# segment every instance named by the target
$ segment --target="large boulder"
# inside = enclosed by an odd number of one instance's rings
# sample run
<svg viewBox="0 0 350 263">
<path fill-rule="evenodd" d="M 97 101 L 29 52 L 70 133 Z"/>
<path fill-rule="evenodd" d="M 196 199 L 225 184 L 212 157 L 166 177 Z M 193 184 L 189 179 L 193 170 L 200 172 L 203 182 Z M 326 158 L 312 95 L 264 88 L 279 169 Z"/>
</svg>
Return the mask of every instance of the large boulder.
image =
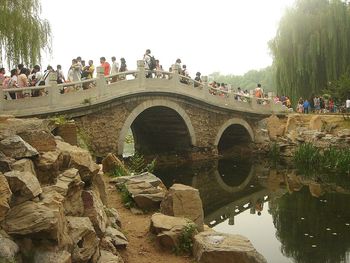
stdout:
<svg viewBox="0 0 350 263">
<path fill-rule="evenodd" d="M 275 115 L 271 115 L 268 119 L 267 117 L 267 128 L 270 139 L 275 140 L 277 139 L 277 137 L 283 136 L 285 127 L 280 119 Z"/>
<path fill-rule="evenodd" d="M 3 220 L 10 208 L 10 204 L 12 193 L 9 185 L 6 178 L 3 174 L 0 173 L 0 222 Z"/>
<path fill-rule="evenodd" d="M 89 217 L 93 225 L 95 230 L 100 238 L 105 233 L 107 224 L 108 222 L 108 218 L 104 209 L 104 207 L 101 201 L 97 196 L 94 191 L 89 190 L 91 191 L 83 191 L 82 194 L 82 198 L 84 206 L 84 216 L 85 216 Z"/>
<path fill-rule="evenodd" d="M 309 123 L 309 128 L 310 130 L 314 130 L 321 131 L 325 124 L 323 123 L 326 123 L 322 120 L 321 116 L 317 115 L 316 115 L 312 117 Z"/>
<path fill-rule="evenodd" d="M 108 226 L 110 227 L 107 227 L 105 234 L 106 237 L 109 237 L 111 241 L 116 248 L 124 248 L 128 245 L 128 241 L 126 237 L 122 232 L 115 228 Z"/>
<path fill-rule="evenodd" d="M 17 256 L 19 252 L 19 248 L 17 244 L 13 241 L 0 233 L 0 262 L 17 262 L 15 259 Z"/>
<path fill-rule="evenodd" d="M 27 158 L 23 158 L 23 159 L 18 160 L 12 163 L 12 170 L 14 170 L 22 172 L 28 172 L 36 176 L 36 172 L 34 166 L 34 164 L 32 160 Z"/>
<path fill-rule="evenodd" d="M 50 188 L 56 191 L 65 197 L 63 204 L 65 213 L 65 215 L 76 216 L 82 216 L 84 213 L 84 207 L 81 196 L 84 185 L 84 183 L 81 179 L 78 170 L 73 168 L 67 170 L 61 174 L 57 177 L 57 181 L 55 185 L 49 186 L 46 188 Z"/>
<path fill-rule="evenodd" d="M 160 179 L 154 175 L 148 172 L 146 172 L 138 175 L 117 177 L 117 178 L 110 180 L 114 183 L 119 187 L 124 184 L 126 188 L 131 195 L 138 207 L 142 209 L 155 209 L 159 208 L 159 204 L 163 199 L 167 190 L 166 188 Z"/>
<path fill-rule="evenodd" d="M 40 183 L 45 185 L 50 184 L 54 184 L 56 181 L 56 179 L 60 172 L 60 168 L 61 162 L 60 156 L 61 156 L 59 151 L 51 151 L 49 152 L 44 152 L 40 157 L 35 160 L 35 166 L 37 174 L 38 179 Z"/>
<path fill-rule="evenodd" d="M 35 249 L 34 251 L 33 262 L 38 263 L 49 263 L 47 262 L 54 263 L 71 263 L 75 261 L 72 261 L 71 253 L 65 250 L 61 250 L 57 247 L 47 248 L 49 247 L 42 247 L 44 248 Z"/>
<path fill-rule="evenodd" d="M 17 159 L 26 158 L 30 158 L 35 157 L 39 155 L 39 152 L 29 144 L 23 140 L 20 136 L 16 135 L 10 137 L 8 137 L 0 141 L 0 151 L 2 151 L 6 156 Z"/>
<path fill-rule="evenodd" d="M 99 259 L 97 263 L 124 263 L 124 262 L 121 256 L 112 254 L 111 252 L 104 250 L 100 250 L 101 254 Z"/>
<path fill-rule="evenodd" d="M 40 152 L 53 151 L 56 149 L 56 144 L 54 136 L 50 132 L 42 130 L 27 130 L 29 131 L 25 131 L 18 134 L 21 138 L 32 146 L 37 150 Z"/>
<path fill-rule="evenodd" d="M 205 231 L 197 234 L 194 238 L 193 254 L 198 263 L 223 263 L 221 262 L 229 263 L 265 263 L 267 262 L 262 255 L 258 253 L 249 240 L 242 236 L 238 235 L 232 235 L 214 232 L 212 231 Z"/>
<path fill-rule="evenodd" d="M 105 211 L 108 217 L 110 225 L 114 227 L 121 227 L 121 221 L 119 212 L 114 208 L 105 207 Z"/>
<path fill-rule="evenodd" d="M 67 143 L 57 140 L 56 141 L 57 145 L 57 149 L 61 152 L 62 163 L 63 169 L 74 168 L 78 169 L 82 180 L 86 183 L 87 186 L 91 185 L 93 177 L 96 176 L 100 169 L 100 167 L 93 161 L 91 156 L 89 152 L 76 146 L 73 146 Z"/>
<path fill-rule="evenodd" d="M 102 168 L 104 173 L 114 173 L 117 169 L 121 171 L 122 174 L 127 175 L 128 173 L 128 172 L 124 165 L 114 154 L 110 153 L 102 160 Z"/>
<path fill-rule="evenodd" d="M 162 248 L 166 249 L 171 250 L 179 246 L 179 239 L 184 229 L 190 224 L 195 224 L 191 220 L 181 217 L 176 217 L 164 215 L 160 213 L 156 213 L 151 216 L 150 232 L 157 235 L 156 239 L 158 243 Z"/>
<path fill-rule="evenodd" d="M 175 184 L 170 187 L 168 192 L 165 197 L 161 203 L 161 213 L 172 216 L 179 217 L 184 217 L 192 220 L 196 224 L 199 231 L 203 231 L 204 219 L 204 215 L 202 203 L 198 190 L 192 187 L 180 184 Z"/>
<path fill-rule="evenodd" d="M 89 218 L 87 217 L 67 217 L 69 234 L 72 240 L 73 240 L 74 246 L 72 254 L 72 258 L 73 262 L 87 262 L 95 253 L 98 248 L 99 243 L 99 239 L 96 234 Z"/>
<path fill-rule="evenodd" d="M 92 188 L 101 200 L 104 205 L 107 206 L 108 206 L 108 200 L 106 187 L 105 183 L 103 179 L 103 173 L 101 172 L 100 171 L 97 175 L 93 176 L 92 181 Z"/>
<path fill-rule="evenodd" d="M 42 191 L 40 184 L 38 180 L 35 175 L 29 172 L 11 171 L 4 174 L 9 184 L 11 190 L 14 195 L 14 203 L 18 204 L 25 201 L 30 200 L 31 200 L 39 195 Z"/>
</svg>

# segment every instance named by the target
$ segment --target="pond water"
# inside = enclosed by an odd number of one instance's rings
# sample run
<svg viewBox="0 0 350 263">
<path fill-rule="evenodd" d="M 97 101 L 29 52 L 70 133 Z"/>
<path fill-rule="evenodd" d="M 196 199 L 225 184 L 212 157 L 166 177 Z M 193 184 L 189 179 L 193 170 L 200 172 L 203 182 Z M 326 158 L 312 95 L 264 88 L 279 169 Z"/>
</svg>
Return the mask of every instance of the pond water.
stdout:
<svg viewBox="0 0 350 263">
<path fill-rule="evenodd" d="M 205 223 L 220 232 L 243 235 L 249 239 L 257 250 L 266 258 L 269 263 L 331 263 L 350 262 L 350 178 L 343 176 L 316 177 L 316 181 L 304 179 L 302 183 L 287 180 L 285 169 L 274 170 L 268 168 L 263 163 L 247 159 L 225 159 L 179 166 L 158 168 L 154 173 L 161 178 L 168 188 L 175 182 L 192 186 L 199 189 L 203 204 L 205 215 Z"/>
</svg>

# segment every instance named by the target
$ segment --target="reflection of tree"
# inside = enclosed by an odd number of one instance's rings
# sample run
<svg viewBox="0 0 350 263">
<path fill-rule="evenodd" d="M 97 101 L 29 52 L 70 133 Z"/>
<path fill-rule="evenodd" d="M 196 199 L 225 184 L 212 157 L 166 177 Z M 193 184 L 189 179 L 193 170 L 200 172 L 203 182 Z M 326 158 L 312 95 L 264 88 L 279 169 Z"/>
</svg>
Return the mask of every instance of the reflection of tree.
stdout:
<svg viewBox="0 0 350 263">
<path fill-rule="evenodd" d="M 274 224 L 277 230 L 276 234 L 282 245 L 282 251 L 286 256 L 294 258 L 297 263 L 336 263 L 344 261 L 346 252 L 350 249 L 350 227 L 345 224 L 350 222 L 350 212 L 349 207 L 350 199 L 350 195 L 332 194 L 326 194 L 320 199 L 328 202 L 323 202 L 311 196 L 305 188 L 299 192 L 284 196 L 270 203 L 270 211 L 273 217 Z"/>
</svg>

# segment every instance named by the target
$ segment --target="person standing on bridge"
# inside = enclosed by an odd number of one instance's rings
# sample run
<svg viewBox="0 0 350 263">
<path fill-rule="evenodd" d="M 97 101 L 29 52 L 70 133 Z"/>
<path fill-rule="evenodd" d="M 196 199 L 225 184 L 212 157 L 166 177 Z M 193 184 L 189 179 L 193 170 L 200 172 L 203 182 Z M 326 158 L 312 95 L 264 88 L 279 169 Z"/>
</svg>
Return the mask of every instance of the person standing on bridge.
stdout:
<svg viewBox="0 0 350 263">
<path fill-rule="evenodd" d="M 110 68 L 111 68 L 109 63 L 107 62 L 105 57 L 101 57 L 100 59 L 101 67 L 105 68 L 104 69 L 104 76 L 108 76 L 110 73 Z"/>
<path fill-rule="evenodd" d="M 119 71 L 119 64 L 116 60 L 116 57 L 114 56 L 111 58 L 112 62 L 111 71 L 111 75 L 114 75 L 118 73 Z M 112 76 L 112 82 L 116 82 L 118 80 L 118 76 L 114 76 L 113 78 Z"/>
<path fill-rule="evenodd" d="M 152 78 L 153 76 L 153 75 L 152 71 L 156 68 L 156 64 L 154 56 L 151 55 L 151 50 L 149 49 L 147 49 L 145 53 L 143 58 L 146 72 L 146 78 Z"/>
</svg>

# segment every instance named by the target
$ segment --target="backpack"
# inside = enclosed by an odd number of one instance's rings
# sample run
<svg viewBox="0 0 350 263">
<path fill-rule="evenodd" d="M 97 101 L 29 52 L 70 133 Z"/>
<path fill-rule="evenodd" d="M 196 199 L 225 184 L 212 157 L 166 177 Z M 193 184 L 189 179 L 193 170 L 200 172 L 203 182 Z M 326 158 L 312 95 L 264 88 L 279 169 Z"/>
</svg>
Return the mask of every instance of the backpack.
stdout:
<svg viewBox="0 0 350 263">
<path fill-rule="evenodd" d="M 149 68 L 150 70 L 154 70 L 156 67 L 156 58 L 155 60 L 154 56 L 150 56 Z"/>
</svg>

